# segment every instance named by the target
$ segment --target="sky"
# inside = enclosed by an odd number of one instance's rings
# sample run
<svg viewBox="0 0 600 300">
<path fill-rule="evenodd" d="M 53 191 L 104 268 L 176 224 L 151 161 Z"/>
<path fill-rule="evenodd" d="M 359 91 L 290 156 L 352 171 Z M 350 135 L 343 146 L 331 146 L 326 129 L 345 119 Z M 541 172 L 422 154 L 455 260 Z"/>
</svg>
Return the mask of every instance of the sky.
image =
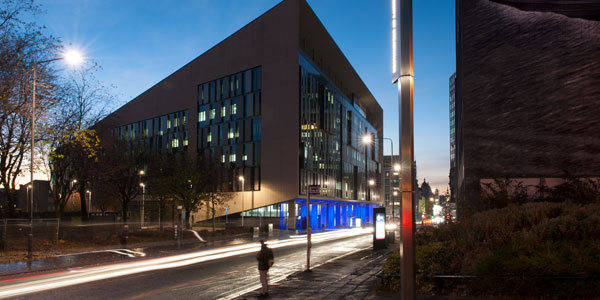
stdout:
<svg viewBox="0 0 600 300">
<path fill-rule="evenodd" d="M 98 63 L 102 68 L 95 75 L 107 86 L 114 86 L 112 91 L 121 105 L 126 103 L 256 18 L 280 2 L 280 0 L 163 0 L 38 0 L 43 12 L 35 18 L 38 24 L 46 26 L 45 33 L 60 38 L 64 44 L 81 49 L 88 60 Z M 454 1 L 450 0 L 413 0 L 414 112 L 415 158 L 417 162 L 417 178 L 421 184 L 424 179 L 442 192 L 447 190 L 449 167 L 449 78 L 455 71 L 455 34 Z M 387 0 L 306 0 L 384 110 L 384 137 L 393 138 L 394 154 L 398 154 L 399 136 L 398 101 L 397 86 L 391 82 L 391 2 Z M 389 141 L 385 141 L 384 153 L 389 155 Z"/>
</svg>

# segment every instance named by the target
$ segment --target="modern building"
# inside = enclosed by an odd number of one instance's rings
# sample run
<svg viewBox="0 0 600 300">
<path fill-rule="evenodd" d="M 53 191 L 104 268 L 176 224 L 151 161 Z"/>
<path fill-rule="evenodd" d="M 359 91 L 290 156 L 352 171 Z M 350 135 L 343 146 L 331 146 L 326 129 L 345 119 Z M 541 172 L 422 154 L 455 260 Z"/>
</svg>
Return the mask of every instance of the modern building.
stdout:
<svg viewBox="0 0 600 300">
<path fill-rule="evenodd" d="M 400 171 L 394 166 L 399 166 L 401 157 L 397 155 L 392 156 L 390 155 L 385 155 L 383 161 L 383 178 L 384 198 L 384 202 L 387 214 L 390 219 L 394 216 L 395 220 L 400 220 L 400 205 L 401 201 L 400 178 Z"/>
<path fill-rule="evenodd" d="M 458 179 L 456 159 L 456 121 L 455 117 L 456 113 L 455 92 L 455 85 L 456 73 L 453 73 L 449 80 L 449 111 L 450 145 L 450 168 L 449 175 L 450 197 L 449 202 L 455 202 L 456 200 L 457 183 Z"/>
<path fill-rule="evenodd" d="M 230 220 L 241 214 L 247 217 L 246 224 L 253 224 L 252 217 L 277 218 L 280 228 L 306 229 L 306 200 L 308 185 L 321 185 L 321 194 L 311 196 L 311 224 L 314 229 L 347 227 L 357 223 L 372 223 L 372 209 L 382 203 L 380 179 L 383 154 L 379 140 L 383 135 L 382 109 L 347 59 L 307 3 L 303 0 L 285 0 L 152 87 L 101 121 L 98 126 L 104 133 L 144 144 L 150 152 L 183 152 L 195 155 L 206 155 L 220 164 L 222 189 L 237 193 L 227 205 Z M 366 134 L 373 135 L 375 142 L 368 145 L 361 144 L 361 137 Z M 196 212 L 195 220 L 206 219 L 206 212 Z M 377 184 L 368 185 L 371 180 Z"/>
<path fill-rule="evenodd" d="M 498 178 L 508 178 L 522 182 L 532 191 L 543 183 L 569 175 L 581 178 L 600 178 L 600 135 L 598 129 L 600 125 L 600 88 L 600 7 L 595 0 L 572 1 L 550 0 L 456 0 L 456 116 L 456 138 L 457 186 L 459 218 L 481 209 L 480 195 L 482 183 Z"/>
</svg>

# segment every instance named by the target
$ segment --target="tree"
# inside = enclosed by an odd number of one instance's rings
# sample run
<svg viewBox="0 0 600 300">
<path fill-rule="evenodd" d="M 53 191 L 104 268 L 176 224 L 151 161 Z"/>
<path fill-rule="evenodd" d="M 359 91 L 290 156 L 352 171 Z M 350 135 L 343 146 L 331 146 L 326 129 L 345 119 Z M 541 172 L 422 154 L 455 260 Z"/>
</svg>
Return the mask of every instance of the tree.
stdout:
<svg viewBox="0 0 600 300">
<path fill-rule="evenodd" d="M 217 209 L 223 206 L 233 198 L 233 193 L 224 191 L 220 187 L 219 176 L 215 176 L 215 174 L 209 174 L 209 170 L 217 170 L 220 168 L 210 161 L 202 158 L 198 158 L 199 160 L 198 164 L 199 168 L 198 172 L 204 173 L 205 179 L 201 196 L 207 203 L 207 209 L 211 213 L 213 226 L 213 233 L 215 230 L 216 224 L 216 218 L 215 218 Z"/>
<path fill-rule="evenodd" d="M 99 187 L 118 199 L 120 203 L 122 212 L 123 223 L 127 223 L 128 207 L 130 202 L 141 194 L 139 171 L 143 169 L 146 155 L 142 148 L 135 144 L 125 140 L 118 139 L 107 145 L 99 158 L 98 171 Z"/>
<path fill-rule="evenodd" d="M 61 216 L 70 197 L 78 186 L 82 210 L 86 213 L 82 216 L 82 220 L 87 220 L 87 212 L 85 202 L 86 186 L 85 181 L 89 180 L 95 172 L 97 168 L 98 156 L 101 150 L 100 141 L 94 130 L 84 130 L 76 133 L 73 138 L 69 140 L 50 153 L 50 165 L 52 183 L 51 186 L 57 217 Z M 75 184 L 75 178 L 80 178 Z"/>
<path fill-rule="evenodd" d="M 50 163 L 47 167 L 52 181 L 51 189 L 56 205 L 60 205 L 68 199 L 66 192 L 73 186 L 72 182 L 77 181 L 76 188 L 80 196 L 82 220 L 86 221 L 88 217 L 88 208 L 85 199 L 85 195 L 96 175 L 97 155 L 100 149 L 99 141 L 94 131 L 89 128 L 106 115 L 106 110 L 114 98 L 110 93 L 108 89 L 95 79 L 94 72 L 97 68 L 96 64 L 75 71 L 68 75 L 66 80 L 61 84 L 56 93 L 59 101 L 48 111 L 48 120 L 45 124 L 42 137 L 43 143 L 40 143 L 40 153 L 47 153 Z"/>
<path fill-rule="evenodd" d="M 178 201 L 183 207 L 186 212 L 185 219 L 186 228 L 190 229 L 191 225 L 189 221 L 191 213 L 199 210 L 204 202 L 205 198 L 203 198 L 203 190 L 209 176 L 208 170 L 202 171 L 198 166 L 198 162 L 185 156 L 185 154 L 172 154 L 171 168 L 168 176 L 166 179 L 171 188 L 171 193 L 174 199 Z"/>
<path fill-rule="evenodd" d="M 54 69 L 42 62 L 47 61 L 52 58 L 53 53 L 57 53 L 60 48 L 58 40 L 52 37 L 46 37 L 40 32 L 42 28 L 33 22 L 25 22 L 20 16 L 34 16 L 40 12 L 39 7 L 31 1 L 21 0 L 5 0 L 0 3 L 0 139 L 0 184 L 6 189 L 8 213 L 13 214 L 16 201 L 16 179 L 23 174 L 23 164 L 28 160 L 24 158 L 31 149 L 31 112 L 33 72 L 35 67 L 36 79 L 38 83 L 36 119 L 41 119 L 44 114 L 54 101 L 51 95 L 55 86 L 56 78 Z"/>
<path fill-rule="evenodd" d="M 162 221 L 164 213 L 169 202 L 173 203 L 173 196 L 169 177 L 176 171 L 171 164 L 172 159 L 172 154 L 159 154 L 151 155 L 147 163 L 147 170 L 145 175 L 146 191 L 151 197 L 159 202 L 159 217 Z M 163 223 L 159 222 L 160 230 L 163 230 Z"/>
</svg>

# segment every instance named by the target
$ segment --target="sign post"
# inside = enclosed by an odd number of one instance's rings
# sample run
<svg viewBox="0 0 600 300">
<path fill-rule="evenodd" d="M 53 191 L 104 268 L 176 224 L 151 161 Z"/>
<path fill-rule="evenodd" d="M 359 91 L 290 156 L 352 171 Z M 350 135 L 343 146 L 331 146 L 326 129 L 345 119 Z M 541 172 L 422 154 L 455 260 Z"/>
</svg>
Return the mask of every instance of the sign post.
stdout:
<svg viewBox="0 0 600 300">
<path fill-rule="evenodd" d="M 311 229 L 310 207 L 310 195 L 313 194 L 320 194 L 320 185 L 309 185 L 308 187 L 307 200 L 307 215 L 306 219 L 307 219 L 306 223 L 307 229 L 307 264 L 306 271 L 310 271 L 310 260 L 311 238 L 311 233 L 312 227 Z"/>
</svg>

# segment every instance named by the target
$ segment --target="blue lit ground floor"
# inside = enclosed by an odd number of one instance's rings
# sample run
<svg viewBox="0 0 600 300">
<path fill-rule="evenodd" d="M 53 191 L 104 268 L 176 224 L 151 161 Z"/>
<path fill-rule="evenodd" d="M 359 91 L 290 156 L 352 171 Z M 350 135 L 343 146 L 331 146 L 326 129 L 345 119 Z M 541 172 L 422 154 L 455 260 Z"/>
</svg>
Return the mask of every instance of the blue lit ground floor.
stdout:
<svg viewBox="0 0 600 300">
<path fill-rule="evenodd" d="M 373 223 L 373 208 L 379 207 L 380 203 L 347 201 L 339 200 L 310 199 L 310 225 L 313 231 L 317 231 L 355 227 L 359 227 Z M 280 230 L 293 230 L 304 231 L 307 227 L 307 200 L 303 198 L 298 198 L 259 208 L 246 211 L 242 213 L 245 217 L 267 217 L 273 219 L 278 217 Z"/>
</svg>

